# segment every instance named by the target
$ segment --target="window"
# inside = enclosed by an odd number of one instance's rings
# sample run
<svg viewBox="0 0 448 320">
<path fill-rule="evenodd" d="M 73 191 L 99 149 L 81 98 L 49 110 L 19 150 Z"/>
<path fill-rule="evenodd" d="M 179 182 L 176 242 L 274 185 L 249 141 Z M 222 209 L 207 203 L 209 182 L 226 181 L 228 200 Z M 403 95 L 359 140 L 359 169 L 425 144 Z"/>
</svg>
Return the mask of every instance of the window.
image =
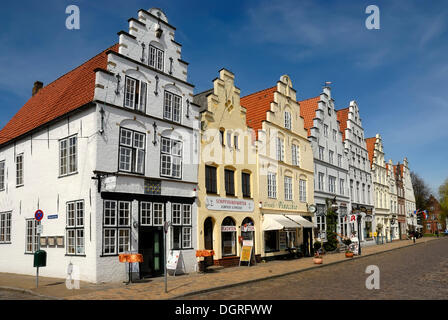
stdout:
<svg viewBox="0 0 448 320">
<path fill-rule="evenodd" d="M 178 204 L 174 203 L 172 206 L 173 235 L 172 238 L 172 248 L 176 250 L 183 249 L 192 249 L 192 225 L 191 204 Z"/>
<path fill-rule="evenodd" d="M 362 184 L 362 203 L 365 203 L 365 184 Z"/>
<path fill-rule="evenodd" d="M 207 193 L 217 193 L 217 171 L 216 167 L 211 166 L 207 166 L 205 167 L 206 179 L 206 189 Z"/>
<path fill-rule="evenodd" d="M 344 179 L 340 179 L 340 194 L 343 195 L 345 194 L 345 181 Z"/>
<path fill-rule="evenodd" d="M 66 240 L 67 242 L 66 249 L 67 254 L 72 255 L 85 255 L 84 218 L 84 201 L 76 201 L 72 202 L 67 202 L 67 212 L 66 235 Z"/>
<path fill-rule="evenodd" d="M 324 158 L 324 147 L 319 146 L 319 160 L 322 160 L 323 162 Z"/>
<path fill-rule="evenodd" d="M 26 222 L 26 245 L 25 252 L 28 253 L 32 253 L 38 250 L 38 247 L 39 235 L 37 232 L 37 226 L 40 225 L 40 221 L 36 221 L 35 219 L 27 219 Z"/>
<path fill-rule="evenodd" d="M 0 191 L 6 190 L 5 189 L 5 161 L 0 161 Z"/>
<path fill-rule="evenodd" d="M 124 106 L 127 108 L 136 110 L 142 112 L 146 112 L 147 96 L 147 83 L 143 81 L 140 81 L 130 77 L 126 76 L 125 81 L 125 87 Z"/>
<path fill-rule="evenodd" d="M 353 201 L 354 201 L 353 186 L 353 180 L 350 180 L 350 196 L 352 200 Z"/>
<path fill-rule="evenodd" d="M 228 147 L 231 148 L 232 144 L 232 134 L 229 130 L 227 133 L 227 137 L 226 142 Z"/>
<path fill-rule="evenodd" d="M 335 141 L 336 143 L 337 137 L 337 131 L 333 129 L 333 141 Z"/>
<path fill-rule="evenodd" d="M 342 167 L 342 155 L 338 155 L 338 167 Z"/>
<path fill-rule="evenodd" d="M 276 142 L 277 160 L 280 161 L 284 161 L 284 143 L 282 138 L 277 138 Z"/>
<path fill-rule="evenodd" d="M 320 232 L 325 232 L 326 230 L 326 217 L 323 215 L 317 215 L 316 218 L 317 227 Z M 321 206 L 321 208 L 320 210 L 325 212 L 325 206 Z M 319 208 L 319 205 L 318 206 Z"/>
<path fill-rule="evenodd" d="M 77 136 L 71 136 L 73 137 L 66 138 L 59 141 L 60 151 L 59 156 L 60 154 L 60 164 L 59 162 L 60 167 L 59 176 L 63 176 L 75 173 L 77 172 Z"/>
<path fill-rule="evenodd" d="M 284 118 L 284 124 L 285 128 L 291 130 L 291 113 L 287 111 L 285 111 Z"/>
<path fill-rule="evenodd" d="M 360 199 L 359 190 L 359 182 L 356 182 L 356 200 L 359 204 Z"/>
<path fill-rule="evenodd" d="M 0 213 L 0 243 L 10 243 L 11 241 L 11 212 L 7 212 L 3 213 Z"/>
<path fill-rule="evenodd" d="M 300 159 L 299 148 L 298 146 L 293 144 L 292 147 L 292 164 L 296 166 L 299 166 L 300 164 Z"/>
<path fill-rule="evenodd" d="M 284 177 L 284 192 L 285 200 L 292 200 L 293 197 L 292 192 L 292 178 L 290 177 Z"/>
<path fill-rule="evenodd" d="M 318 176 L 318 189 L 320 190 L 324 190 L 324 173 L 320 173 L 319 171 Z"/>
<path fill-rule="evenodd" d="M 328 137 L 328 125 L 324 125 L 324 136 L 327 137 Z"/>
<path fill-rule="evenodd" d="M 266 231 L 264 232 L 265 252 L 271 252 L 278 251 L 278 238 L 279 232 L 277 231 Z"/>
<path fill-rule="evenodd" d="M 306 184 L 306 180 L 300 179 L 299 182 L 299 198 L 300 202 L 302 202 L 306 203 L 307 195 Z"/>
<path fill-rule="evenodd" d="M 336 177 L 330 176 L 329 177 L 329 192 L 332 193 L 336 193 Z"/>
<path fill-rule="evenodd" d="M 114 255 L 130 251 L 131 235 L 131 202 L 124 201 L 120 201 L 104 200 L 103 223 L 103 255 Z M 151 214 L 151 207 L 143 206 L 141 208 L 149 209 L 149 216 Z M 145 211 L 145 218 L 147 218 L 148 211 Z"/>
<path fill-rule="evenodd" d="M 154 68 L 158 70 L 163 71 L 164 59 L 164 51 L 157 48 L 151 45 L 149 47 L 149 65 Z"/>
<path fill-rule="evenodd" d="M 331 150 L 329 150 L 329 163 L 332 164 L 333 164 L 334 154 L 335 153 Z"/>
<path fill-rule="evenodd" d="M 119 161 L 119 171 L 130 172 L 140 174 L 144 174 L 145 168 L 145 155 L 146 137 L 144 133 L 139 133 L 139 132 L 123 128 L 120 128 Z"/>
<path fill-rule="evenodd" d="M 235 256 L 236 254 L 236 231 L 237 231 L 236 227 L 235 222 L 232 218 L 228 217 L 227 217 L 223 220 L 221 228 L 222 248 L 222 256 Z"/>
<path fill-rule="evenodd" d="M 224 145 L 224 130 L 220 129 L 219 134 L 220 132 L 220 142 L 223 147 Z"/>
<path fill-rule="evenodd" d="M 225 186 L 226 194 L 229 195 L 233 196 L 235 195 L 234 176 L 235 175 L 234 171 L 229 169 L 225 169 Z"/>
<path fill-rule="evenodd" d="M 277 198 L 277 189 L 276 178 L 276 174 L 274 173 L 268 173 L 268 197 L 271 198 Z"/>
<path fill-rule="evenodd" d="M 180 123 L 181 119 L 181 97 L 177 95 L 167 91 L 165 91 L 164 110 L 164 119 L 166 119 L 175 122 Z"/>
<path fill-rule="evenodd" d="M 19 187 L 24 185 L 24 169 L 23 158 L 23 154 L 20 154 L 16 156 L 16 186 Z"/>
<path fill-rule="evenodd" d="M 162 142 L 161 149 L 161 175 L 163 176 L 175 178 L 181 178 L 182 172 L 182 142 L 164 137 L 162 137 L 161 142 Z"/>
<path fill-rule="evenodd" d="M 243 172 L 242 175 L 242 191 L 243 197 L 251 197 L 250 179 L 250 174 L 248 173 Z"/>
<path fill-rule="evenodd" d="M 238 135 L 235 134 L 234 137 L 234 147 L 235 149 L 239 149 L 239 139 Z"/>
</svg>

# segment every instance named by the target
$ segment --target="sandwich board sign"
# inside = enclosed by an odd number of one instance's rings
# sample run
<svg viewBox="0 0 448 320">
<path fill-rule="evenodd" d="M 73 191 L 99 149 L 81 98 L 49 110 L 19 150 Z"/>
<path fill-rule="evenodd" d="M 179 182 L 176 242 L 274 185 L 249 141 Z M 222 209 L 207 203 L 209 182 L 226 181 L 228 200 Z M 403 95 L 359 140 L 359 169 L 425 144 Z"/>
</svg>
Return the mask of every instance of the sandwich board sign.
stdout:
<svg viewBox="0 0 448 320">
<path fill-rule="evenodd" d="M 247 262 L 249 267 L 250 265 L 252 254 L 252 246 L 243 246 L 241 252 L 240 262 L 240 266 L 241 266 L 241 262 Z"/>
<path fill-rule="evenodd" d="M 182 252 L 178 250 L 172 250 L 169 255 L 167 259 L 167 264 L 166 266 L 167 270 L 170 270 L 174 272 L 174 276 L 179 271 L 185 271 L 185 267 L 182 255 Z"/>
</svg>

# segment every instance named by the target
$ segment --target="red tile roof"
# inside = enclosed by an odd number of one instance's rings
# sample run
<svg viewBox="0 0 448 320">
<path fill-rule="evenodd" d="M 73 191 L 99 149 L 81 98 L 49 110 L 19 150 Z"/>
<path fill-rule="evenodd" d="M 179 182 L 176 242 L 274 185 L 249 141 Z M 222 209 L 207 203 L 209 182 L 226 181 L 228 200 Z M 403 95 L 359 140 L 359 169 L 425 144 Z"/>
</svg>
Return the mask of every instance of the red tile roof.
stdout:
<svg viewBox="0 0 448 320">
<path fill-rule="evenodd" d="M 94 97 L 95 81 L 96 76 L 94 70 L 98 68 L 107 70 L 107 57 L 106 52 L 110 50 L 118 52 L 118 44 L 115 45 L 99 54 L 83 64 L 41 89 L 32 97 L 28 101 L 5 126 L 0 132 L 0 145 L 4 144 L 41 126 L 92 101 Z"/>
<path fill-rule="evenodd" d="M 240 99 L 240 105 L 246 108 L 246 119 L 247 125 L 255 131 L 256 139 L 258 139 L 258 131 L 262 129 L 262 122 L 266 120 L 267 116 L 267 111 L 269 111 L 271 104 L 274 100 L 274 93 L 277 89 L 277 86 L 276 86 L 246 96 Z"/>
<path fill-rule="evenodd" d="M 337 110 L 337 118 L 340 124 L 340 130 L 342 133 L 343 137 L 343 141 L 345 141 L 346 137 L 345 136 L 345 131 L 347 127 L 348 115 L 349 111 L 349 107 L 347 107 L 347 108 L 339 110 Z"/>
<path fill-rule="evenodd" d="M 365 139 L 368 153 L 369 155 L 369 160 L 372 168 L 374 153 L 375 145 L 376 141 L 376 137 L 371 137 L 373 138 L 369 138 Z"/>
<path fill-rule="evenodd" d="M 304 100 L 298 102 L 300 106 L 300 113 L 302 118 L 304 118 L 304 126 L 305 128 L 308 132 L 308 136 L 312 135 L 310 130 L 313 126 L 313 120 L 316 116 L 316 111 L 318 108 L 318 103 L 320 100 L 320 96 L 317 97 L 311 98 Z"/>
</svg>

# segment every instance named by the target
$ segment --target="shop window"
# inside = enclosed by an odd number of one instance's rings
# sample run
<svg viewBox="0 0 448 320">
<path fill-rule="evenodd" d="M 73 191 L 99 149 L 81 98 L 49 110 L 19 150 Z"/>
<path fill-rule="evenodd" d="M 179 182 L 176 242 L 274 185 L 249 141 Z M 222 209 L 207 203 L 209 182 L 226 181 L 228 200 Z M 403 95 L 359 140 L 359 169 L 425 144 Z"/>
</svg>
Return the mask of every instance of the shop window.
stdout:
<svg viewBox="0 0 448 320">
<path fill-rule="evenodd" d="M 228 217 L 223 220 L 221 228 L 222 250 L 222 256 L 236 256 L 237 252 L 236 251 L 236 233 L 237 231 L 235 223 L 233 219 L 229 217 Z"/>
<path fill-rule="evenodd" d="M 266 231 L 264 232 L 265 252 L 274 252 L 279 250 L 278 243 L 278 238 L 279 232 L 277 231 Z"/>
<path fill-rule="evenodd" d="M 245 218 L 242 223 L 241 230 L 241 235 L 243 238 L 243 240 L 254 240 L 254 232 L 255 234 L 254 224 L 251 218 Z"/>
<path fill-rule="evenodd" d="M 191 208 L 192 208 L 190 204 L 172 204 L 172 219 L 173 223 L 172 234 L 172 248 L 176 250 L 185 249 L 192 249 L 192 215 Z"/>
<path fill-rule="evenodd" d="M 114 255 L 130 251 L 131 233 L 131 202 L 104 200 L 103 217 L 103 255 Z"/>
</svg>

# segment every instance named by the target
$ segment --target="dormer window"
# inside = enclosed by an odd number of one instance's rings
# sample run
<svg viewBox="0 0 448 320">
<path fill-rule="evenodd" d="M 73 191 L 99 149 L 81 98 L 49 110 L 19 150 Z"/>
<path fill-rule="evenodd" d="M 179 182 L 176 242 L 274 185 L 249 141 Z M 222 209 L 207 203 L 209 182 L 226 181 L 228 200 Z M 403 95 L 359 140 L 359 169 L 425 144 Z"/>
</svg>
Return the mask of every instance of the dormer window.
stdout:
<svg viewBox="0 0 448 320">
<path fill-rule="evenodd" d="M 163 71 L 164 57 L 164 51 L 150 44 L 149 49 L 149 66 L 150 66 L 160 71 Z"/>
</svg>

